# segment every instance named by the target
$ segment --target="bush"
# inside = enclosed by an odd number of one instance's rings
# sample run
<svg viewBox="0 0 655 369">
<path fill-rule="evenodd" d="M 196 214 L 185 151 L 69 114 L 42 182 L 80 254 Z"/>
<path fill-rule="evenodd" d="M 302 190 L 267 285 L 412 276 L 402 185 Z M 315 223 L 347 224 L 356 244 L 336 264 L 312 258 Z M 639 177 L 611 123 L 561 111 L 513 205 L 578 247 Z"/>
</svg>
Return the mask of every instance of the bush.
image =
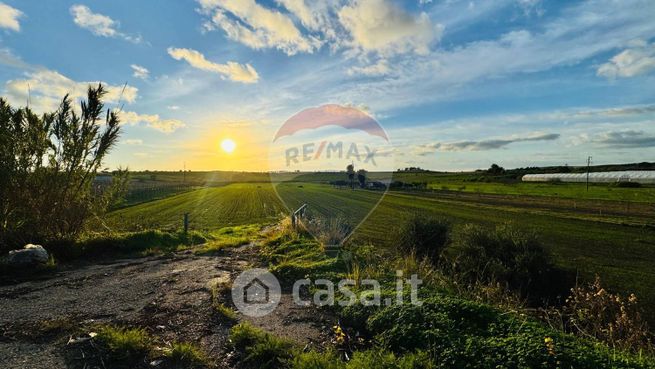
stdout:
<svg viewBox="0 0 655 369">
<path fill-rule="evenodd" d="M 550 329 L 528 318 L 494 309 L 488 306 L 451 297 L 434 295 L 424 299 L 422 306 L 406 304 L 385 307 L 372 310 L 361 305 L 350 306 L 350 315 L 365 319 L 368 332 L 383 351 L 357 352 L 347 367 L 360 368 L 488 368 L 564 368 L 589 369 L 612 368 L 655 368 L 655 363 L 650 356 L 639 357 L 619 350 L 613 350 L 604 345 Z M 360 313 L 352 313 L 357 309 L 361 309 Z"/>
<path fill-rule="evenodd" d="M 424 214 L 413 214 L 396 232 L 395 245 L 400 252 L 404 254 L 414 253 L 420 257 L 426 257 L 436 263 L 439 259 L 443 250 L 446 248 L 449 237 L 450 225 L 447 221 L 429 216 Z"/>
<path fill-rule="evenodd" d="M 571 290 L 572 294 L 567 300 L 563 310 L 565 315 L 567 330 L 585 337 L 594 337 L 607 343 L 612 347 L 637 351 L 643 349 L 653 352 L 648 325 L 642 318 L 638 307 L 636 295 L 632 294 L 626 299 L 622 296 L 608 292 L 601 285 L 600 278 L 596 277 L 595 282 L 586 286 L 576 287 Z"/>
<path fill-rule="evenodd" d="M 456 253 L 455 264 L 456 272 L 466 280 L 471 283 L 481 282 L 487 284 L 498 282 L 506 284 L 510 289 L 519 291 L 525 296 L 530 292 L 540 294 L 549 289 L 546 285 L 553 269 L 549 256 L 540 241 L 534 233 L 520 230 L 510 225 L 501 225 L 491 229 L 469 224 L 464 227 L 456 236 L 453 243 Z"/>
<path fill-rule="evenodd" d="M 88 220 L 94 215 L 102 214 L 124 194 L 127 184 L 127 171 L 114 173 L 111 186 L 103 189 L 95 188 L 94 183 L 97 172 L 102 168 L 103 160 L 117 141 L 120 131 L 119 119 L 115 112 L 105 111 L 102 99 L 106 92 L 101 84 L 96 88 L 89 87 L 86 101 L 81 103 L 81 115 L 75 114 L 70 97 L 65 96 L 56 112 L 37 116 L 29 108 L 15 109 L 8 105 L 4 99 L 0 99 L 0 205 L 0 243 L 10 247 L 21 246 L 27 243 L 44 243 L 54 240 L 72 240 L 83 230 Z"/>
</svg>

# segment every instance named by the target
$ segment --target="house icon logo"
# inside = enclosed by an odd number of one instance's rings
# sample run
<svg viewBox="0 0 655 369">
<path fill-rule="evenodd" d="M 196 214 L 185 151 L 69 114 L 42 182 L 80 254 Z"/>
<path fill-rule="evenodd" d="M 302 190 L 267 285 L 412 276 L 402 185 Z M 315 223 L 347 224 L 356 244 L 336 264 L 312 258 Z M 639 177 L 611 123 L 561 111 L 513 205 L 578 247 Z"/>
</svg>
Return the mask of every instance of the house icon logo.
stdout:
<svg viewBox="0 0 655 369">
<path fill-rule="evenodd" d="M 270 292 L 268 286 L 262 281 L 258 278 L 255 278 L 247 284 L 244 288 L 244 301 L 249 304 L 265 303 L 269 301 L 270 296 Z"/>
<path fill-rule="evenodd" d="M 275 276 L 265 269 L 258 268 L 247 270 L 243 272 L 233 281 L 232 294 L 233 303 L 242 314 L 253 317 L 259 317 L 267 315 L 275 309 L 279 303 L 281 298 L 281 288 L 279 282 Z"/>
</svg>

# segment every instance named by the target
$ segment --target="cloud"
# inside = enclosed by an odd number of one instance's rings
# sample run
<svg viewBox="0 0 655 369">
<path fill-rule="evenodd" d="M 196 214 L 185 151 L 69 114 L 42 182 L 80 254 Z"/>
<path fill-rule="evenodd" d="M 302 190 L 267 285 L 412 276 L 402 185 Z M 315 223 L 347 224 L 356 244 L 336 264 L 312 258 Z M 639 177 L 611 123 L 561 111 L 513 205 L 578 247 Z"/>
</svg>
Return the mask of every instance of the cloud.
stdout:
<svg viewBox="0 0 655 369">
<path fill-rule="evenodd" d="M 434 25 L 426 13 L 421 13 L 417 15 L 411 14 L 396 6 L 387 0 L 357 0 L 349 6 L 343 7 L 338 13 L 339 20 L 350 35 L 349 45 L 365 52 L 377 52 L 381 54 L 388 55 L 410 52 L 421 54 L 428 54 L 432 43 L 439 40 L 443 31 L 443 25 Z"/>
<path fill-rule="evenodd" d="M 535 133 L 522 137 L 515 137 L 504 139 L 495 139 L 476 141 L 462 141 L 450 143 L 437 143 L 419 146 L 417 149 L 417 155 L 427 155 L 436 151 L 454 152 L 457 151 L 484 151 L 498 149 L 502 148 L 513 143 L 535 141 L 552 141 L 560 138 L 560 134 L 552 133 Z"/>
<path fill-rule="evenodd" d="M 44 69 L 38 69 L 34 71 L 26 73 L 26 78 L 10 80 L 5 83 L 5 93 L 12 104 L 23 106 L 29 98 L 31 108 L 40 112 L 53 111 L 58 107 L 63 97 L 67 94 L 74 99 L 78 99 L 85 98 L 89 85 L 98 85 L 101 81 L 91 81 L 77 82 L 55 71 Z M 131 103 L 136 100 L 138 89 L 128 85 L 122 86 L 103 83 L 107 93 L 104 98 L 105 102 L 114 103 L 124 102 Z"/>
<path fill-rule="evenodd" d="M 179 110 L 180 108 L 180 106 L 175 105 L 174 105 L 167 106 L 167 109 L 172 110 Z"/>
<path fill-rule="evenodd" d="M 348 69 L 347 74 L 350 75 L 379 76 L 385 75 L 390 72 L 390 68 L 388 63 L 385 59 L 380 59 L 377 63 L 362 67 L 355 66 Z"/>
<path fill-rule="evenodd" d="M 524 16 L 528 17 L 534 13 L 537 16 L 542 16 L 545 12 L 542 4 L 542 0 L 517 0 L 517 4 L 522 11 Z"/>
<path fill-rule="evenodd" d="M 142 42 L 142 38 L 139 36 L 132 36 L 118 31 L 119 23 L 108 16 L 93 12 L 90 8 L 84 5 L 78 4 L 71 6 L 70 10 L 74 23 L 81 27 L 90 31 L 97 36 L 113 38 L 120 38 L 133 43 L 138 43 Z"/>
<path fill-rule="evenodd" d="M 174 119 L 161 119 L 158 114 L 140 114 L 129 111 L 122 111 L 118 113 L 122 124 L 133 125 L 144 124 L 149 127 L 165 133 L 172 133 L 178 129 L 186 126 L 182 121 Z"/>
<path fill-rule="evenodd" d="M 325 28 L 329 22 L 328 15 L 329 10 L 325 2 L 320 2 L 312 1 L 308 4 L 305 0 L 276 0 L 277 3 L 282 6 L 299 19 L 304 28 L 314 31 L 319 31 L 330 32 Z"/>
<path fill-rule="evenodd" d="M 143 144 L 143 140 L 139 139 L 127 139 L 122 142 L 127 145 L 141 145 Z"/>
<path fill-rule="evenodd" d="M 4 3 L 0 2 L 0 28 L 4 28 L 18 32 L 20 30 L 20 26 L 19 19 L 23 14 L 22 12 Z"/>
<path fill-rule="evenodd" d="M 33 69 L 30 65 L 26 63 L 19 57 L 14 54 L 10 49 L 6 48 L 0 48 L 0 64 L 6 65 L 12 67 L 21 69 L 26 70 Z"/>
<path fill-rule="evenodd" d="M 259 78 L 258 74 L 254 68 L 249 64 L 244 65 L 234 62 L 229 61 L 225 64 L 219 64 L 207 60 L 203 54 L 195 50 L 182 48 L 168 48 L 168 54 L 173 58 L 177 60 L 184 60 L 193 67 L 199 69 L 216 73 L 228 78 L 233 81 L 245 83 L 256 83 Z"/>
<path fill-rule="evenodd" d="M 253 49 L 274 48 L 282 51 L 289 55 L 293 55 L 299 52 L 311 53 L 320 47 L 321 43 L 317 38 L 310 36 L 305 37 L 288 16 L 277 11 L 266 8 L 258 4 L 253 0 L 199 0 L 203 13 L 211 15 L 211 20 L 204 25 L 207 30 L 212 30 L 218 28 L 223 29 L 228 38 L 241 43 Z"/>
<path fill-rule="evenodd" d="M 640 148 L 655 147 L 655 135 L 649 134 L 642 130 L 624 130 L 620 131 L 610 131 L 601 133 L 595 136 L 591 141 L 600 145 L 616 148 Z"/>
<path fill-rule="evenodd" d="M 146 80 L 149 76 L 149 70 L 145 67 L 134 64 L 132 64 L 131 67 L 133 70 L 133 77 Z"/>
<path fill-rule="evenodd" d="M 17 106 L 24 106 L 28 101 L 31 109 L 40 113 L 54 111 L 58 108 L 63 98 L 67 93 L 74 101 L 86 98 L 88 87 L 102 83 L 107 93 L 104 97 L 105 104 L 112 104 L 131 103 L 135 102 L 138 95 L 138 88 L 128 85 L 120 86 L 98 81 L 87 81 L 81 82 L 75 81 L 55 71 L 44 69 L 38 69 L 33 72 L 26 73 L 26 78 L 6 81 L 4 94 L 10 103 Z M 140 114 L 128 111 L 120 111 L 119 115 L 123 124 L 133 125 L 142 123 L 151 128 L 167 133 L 173 132 L 177 129 L 185 126 L 182 121 L 170 119 L 162 119 L 157 115 Z"/>
<path fill-rule="evenodd" d="M 626 1 L 620 4 L 614 1 L 594 0 L 563 7 L 556 17 L 548 17 L 537 27 L 530 30 L 520 28 L 503 34 L 495 38 L 472 41 L 453 47 L 445 47 L 433 50 L 428 56 L 418 56 L 393 65 L 393 78 L 360 81 L 345 92 L 345 99 L 357 100 L 364 96 L 369 100 L 376 101 L 376 109 L 406 108 L 431 102 L 451 99 L 468 86 L 488 80 L 512 77 L 518 75 L 549 70 L 555 67 L 571 67 L 595 56 L 624 46 L 633 39 L 648 39 L 655 35 L 655 22 L 646 14 L 655 10 L 655 3 L 642 1 Z M 635 7 L 643 7 L 649 11 L 634 12 Z"/>
<path fill-rule="evenodd" d="M 567 113 L 568 118 L 600 117 L 618 117 L 625 116 L 642 115 L 655 113 L 655 105 L 636 105 L 632 106 L 626 106 L 610 108 L 587 110 L 583 110 Z"/>
<path fill-rule="evenodd" d="M 613 57 L 606 63 L 602 64 L 597 70 L 597 75 L 613 79 L 619 77 L 632 77 L 647 73 L 655 68 L 655 43 L 648 44 L 642 41 L 635 41 L 633 47 L 626 49 Z"/>
</svg>

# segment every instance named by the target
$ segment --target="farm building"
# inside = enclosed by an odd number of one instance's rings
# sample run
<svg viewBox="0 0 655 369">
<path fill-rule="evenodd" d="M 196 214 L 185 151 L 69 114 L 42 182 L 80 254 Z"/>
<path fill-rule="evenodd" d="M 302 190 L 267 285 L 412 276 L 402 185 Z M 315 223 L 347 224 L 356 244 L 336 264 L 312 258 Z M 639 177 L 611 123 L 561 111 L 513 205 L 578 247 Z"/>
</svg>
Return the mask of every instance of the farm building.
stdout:
<svg viewBox="0 0 655 369">
<path fill-rule="evenodd" d="M 609 172 L 592 172 L 588 174 L 590 183 L 604 183 L 627 182 L 633 182 L 643 184 L 655 184 L 655 171 L 613 171 Z M 555 182 L 559 181 L 564 182 L 587 182 L 587 173 L 548 173 L 546 174 L 527 174 L 522 177 L 522 181 L 527 182 Z"/>
</svg>

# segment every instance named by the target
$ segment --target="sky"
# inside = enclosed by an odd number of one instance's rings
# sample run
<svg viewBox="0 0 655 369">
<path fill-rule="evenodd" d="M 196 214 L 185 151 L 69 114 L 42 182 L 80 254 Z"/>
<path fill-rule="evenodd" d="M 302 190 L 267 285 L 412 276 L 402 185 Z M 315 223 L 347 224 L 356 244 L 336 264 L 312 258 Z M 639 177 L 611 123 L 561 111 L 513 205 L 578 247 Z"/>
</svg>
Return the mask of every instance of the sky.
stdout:
<svg viewBox="0 0 655 369">
<path fill-rule="evenodd" d="M 74 1 L 0 0 L 0 87 L 2 97 L 16 107 L 28 105 L 37 112 L 54 111 L 65 94 L 82 99 L 89 83 L 101 82 L 107 86 L 106 107 L 120 111 L 123 130 L 120 141 L 106 161 L 107 168 L 127 167 L 133 170 L 278 170 L 269 159 L 271 142 L 283 122 L 304 109 L 333 104 L 360 109 L 378 121 L 388 135 L 395 167 L 418 166 L 435 170 L 464 170 L 484 168 L 495 162 L 507 168 L 550 165 L 584 165 L 589 155 L 596 164 L 653 161 L 655 157 L 655 1 L 603 0 L 573 1 L 523 0 L 470 1 L 446 0 L 204 0 Z M 231 154 L 220 149 L 220 143 L 229 137 L 237 146 Z"/>
</svg>

